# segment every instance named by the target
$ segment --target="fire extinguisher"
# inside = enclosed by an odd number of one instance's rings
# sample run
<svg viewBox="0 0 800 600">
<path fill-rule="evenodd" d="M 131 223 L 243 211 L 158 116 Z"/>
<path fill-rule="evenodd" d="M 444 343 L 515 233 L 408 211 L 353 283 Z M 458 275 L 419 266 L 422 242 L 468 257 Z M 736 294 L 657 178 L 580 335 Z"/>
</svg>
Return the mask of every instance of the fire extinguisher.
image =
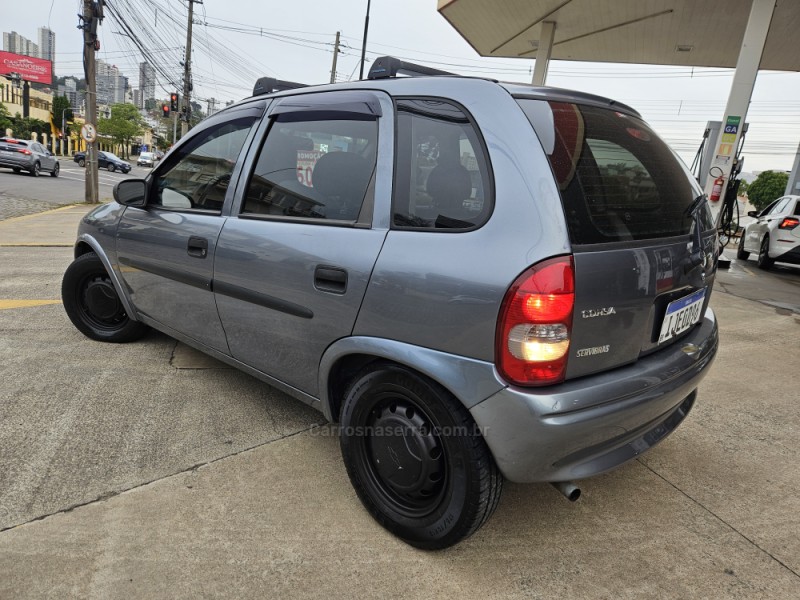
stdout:
<svg viewBox="0 0 800 600">
<path fill-rule="evenodd" d="M 722 194 L 723 186 L 725 180 L 723 176 L 720 176 L 715 179 L 714 183 L 709 200 L 712 202 L 718 202 L 720 199 Z"/>
</svg>

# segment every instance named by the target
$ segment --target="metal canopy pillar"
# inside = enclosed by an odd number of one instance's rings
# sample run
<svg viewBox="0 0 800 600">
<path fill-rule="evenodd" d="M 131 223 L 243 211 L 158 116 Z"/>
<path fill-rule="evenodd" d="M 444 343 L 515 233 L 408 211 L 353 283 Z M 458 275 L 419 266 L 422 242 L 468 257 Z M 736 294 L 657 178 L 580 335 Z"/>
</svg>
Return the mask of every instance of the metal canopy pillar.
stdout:
<svg viewBox="0 0 800 600">
<path fill-rule="evenodd" d="M 710 199 L 718 167 L 722 172 L 722 176 L 727 183 L 732 170 L 734 157 L 739 143 L 759 66 L 776 4 L 776 0 L 753 0 L 747 25 L 742 43 L 730 92 L 721 128 L 712 148 L 713 158 L 711 164 L 715 174 L 707 178 L 705 190 Z M 718 220 L 721 202 L 713 202 L 711 207 L 714 218 Z"/>
<path fill-rule="evenodd" d="M 556 23 L 552 21 L 544 21 L 542 24 L 540 37 L 535 62 L 532 84 L 539 86 L 545 85 L 545 82 L 550 60 L 553 46 Z"/>
</svg>

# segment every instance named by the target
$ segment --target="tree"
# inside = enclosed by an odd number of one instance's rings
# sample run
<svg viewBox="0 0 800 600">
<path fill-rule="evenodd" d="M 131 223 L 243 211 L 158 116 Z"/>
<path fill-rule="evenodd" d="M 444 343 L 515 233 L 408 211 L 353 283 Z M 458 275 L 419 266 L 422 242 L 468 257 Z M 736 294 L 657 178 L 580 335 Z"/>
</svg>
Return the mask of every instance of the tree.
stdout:
<svg viewBox="0 0 800 600">
<path fill-rule="evenodd" d="M 137 108 L 131 104 L 115 104 L 110 107 L 110 117 L 98 119 L 98 131 L 100 134 L 110 136 L 114 142 L 122 146 L 122 158 L 126 158 L 125 153 L 125 149 L 135 137 L 142 133 L 142 118 Z"/>
<path fill-rule="evenodd" d="M 149 98 L 151 99 L 146 99 L 144 105 L 145 110 L 149 111 L 153 111 L 154 110 L 159 106 L 157 100 L 153 98 Z"/>
<path fill-rule="evenodd" d="M 11 127 L 15 138 L 27 140 L 32 139 L 32 134 L 36 132 L 40 136 L 50 133 L 50 124 L 41 120 L 29 117 L 22 117 L 20 113 L 16 113 L 15 117 L 12 121 Z"/>
<path fill-rule="evenodd" d="M 6 129 L 13 128 L 12 118 L 6 106 L 0 101 L 0 136 L 5 136 Z"/>
<path fill-rule="evenodd" d="M 788 182 L 788 174 L 784 172 L 764 171 L 748 186 L 747 191 L 749 201 L 756 209 L 761 210 L 767 206 L 773 201 L 783 195 Z"/>
</svg>

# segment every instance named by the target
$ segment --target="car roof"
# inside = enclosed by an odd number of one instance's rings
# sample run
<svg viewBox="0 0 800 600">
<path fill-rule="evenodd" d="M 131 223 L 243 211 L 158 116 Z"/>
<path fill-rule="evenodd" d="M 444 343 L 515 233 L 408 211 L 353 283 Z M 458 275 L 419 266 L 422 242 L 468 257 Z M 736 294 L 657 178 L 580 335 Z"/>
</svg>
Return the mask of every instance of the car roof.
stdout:
<svg viewBox="0 0 800 600">
<path fill-rule="evenodd" d="M 394 77 L 361 80 L 340 83 L 313 85 L 248 97 L 224 109 L 220 113 L 258 100 L 342 90 L 380 90 L 394 96 L 407 95 L 424 95 L 426 88 L 436 88 L 434 95 L 448 98 L 448 93 L 443 93 L 444 89 L 452 90 L 454 99 L 477 88 L 488 86 L 498 86 L 504 89 L 515 98 L 525 98 L 586 104 L 626 113 L 641 118 L 640 113 L 626 104 L 601 96 L 567 89 L 508 82 L 500 82 L 494 79 L 453 75 L 438 75 L 434 76 Z"/>
</svg>

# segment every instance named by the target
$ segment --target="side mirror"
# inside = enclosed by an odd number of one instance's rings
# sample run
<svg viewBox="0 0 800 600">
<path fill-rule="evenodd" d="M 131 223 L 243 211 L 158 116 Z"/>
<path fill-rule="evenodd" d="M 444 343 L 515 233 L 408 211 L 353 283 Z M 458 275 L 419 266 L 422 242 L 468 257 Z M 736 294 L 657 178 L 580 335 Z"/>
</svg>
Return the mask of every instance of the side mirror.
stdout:
<svg viewBox="0 0 800 600">
<path fill-rule="evenodd" d="M 748 211 L 747 216 L 756 218 L 757 216 L 758 218 L 758 212 L 756 211 Z"/>
<path fill-rule="evenodd" d="M 147 185 L 145 180 L 141 179 L 129 179 L 118 182 L 113 189 L 113 196 L 116 202 L 122 205 L 143 208 L 146 204 Z"/>
</svg>

